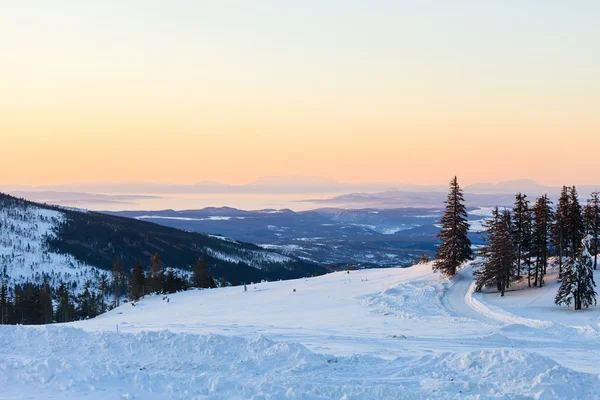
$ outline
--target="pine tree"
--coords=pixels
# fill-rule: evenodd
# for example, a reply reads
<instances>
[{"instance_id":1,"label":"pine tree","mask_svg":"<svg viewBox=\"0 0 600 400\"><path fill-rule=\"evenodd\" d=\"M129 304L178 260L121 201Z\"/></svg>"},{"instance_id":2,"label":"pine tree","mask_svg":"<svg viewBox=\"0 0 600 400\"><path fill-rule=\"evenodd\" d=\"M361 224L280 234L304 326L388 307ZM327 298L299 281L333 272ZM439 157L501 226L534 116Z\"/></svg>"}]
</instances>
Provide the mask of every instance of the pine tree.
<instances>
[{"instance_id":1,"label":"pine tree","mask_svg":"<svg viewBox=\"0 0 600 400\"><path fill-rule=\"evenodd\" d=\"M597 269L598 248L600 240L600 192L596 191L593 192L584 209L583 215L585 228L585 233L591 236L591 250L594 257L594 270Z\"/></svg>"},{"instance_id":2,"label":"pine tree","mask_svg":"<svg viewBox=\"0 0 600 400\"><path fill-rule=\"evenodd\" d=\"M102 274L100 278L99 289L100 290L99 297L99 311L101 314L105 313L107 308L106 305L106 297L108 290L109 285L108 278L106 274Z\"/></svg>"},{"instance_id":3,"label":"pine tree","mask_svg":"<svg viewBox=\"0 0 600 400\"><path fill-rule=\"evenodd\" d=\"M214 280L208 269L207 263L202 255L198 260L193 270L192 279L192 286L199 288L215 288L216 286Z\"/></svg>"},{"instance_id":4,"label":"pine tree","mask_svg":"<svg viewBox=\"0 0 600 400\"><path fill-rule=\"evenodd\" d=\"M532 247L532 254L535 258L535 273L534 286L543 286L545 273L546 275L549 253L549 245L552 229L552 223L554 216L552 208L552 203L546 195L538 198L533 208L533 218Z\"/></svg>"},{"instance_id":5,"label":"pine tree","mask_svg":"<svg viewBox=\"0 0 600 400\"><path fill-rule=\"evenodd\" d=\"M41 318L40 323L45 324L49 324L53 322L54 318L54 313L52 301L52 291L49 284L46 279L43 286L40 290L40 294L39 298L40 300L40 304Z\"/></svg>"},{"instance_id":6,"label":"pine tree","mask_svg":"<svg viewBox=\"0 0 600 400\"><path fill-rule=\"evenodd\" d=\"M86 281L83 292L78 296L78 308L79 318L86 319L90 317L90 300L91 296L90 287L90 282Z\"/></svg>"},{"instance_id":7,"label":"pine tree","mask_svg":"<svg viewBox=\"0 0 600 400\"><path fill-rule=\"evenodd\" d=\"M568 245L569 229L569 202L570 204L569 189L565 186L563 186L558 203L556 208L555 219L552 236L553 244L558 252L559 268L559 277L562 272L563 257L565 256L565 251Z\"/></svg>"},{"instance_id":8,"label":"pine tree","mask_svg":"<svg viewBox=\"0 0 600 400\"><path fill-rule=\"evenodd\" d=\"M531 231L531 212L527 196L519 192L516 195L513 211L513 237L516 249L517 265L516 269L517 273L517 278L521 278L521 265L525 255L529 250Z\"/></svg>"},{"instance_id":9,"label":"pine tree","mask_svg":"<svg viewBox=\"0 0 600 400\"><path fill-rule=\"evenodd\" d=\"M456 272L457 268L464 262L472 258L471 242L468 236L469 225L467 215L466 208L464 204L464 196L461 187L459 187L456 176L450 183L450 191L447 200L445 201L446 207L445 213L441 221L441 231L439 235L442 244L437 248L436 260L433 266L433 271L439 271L447 276L453 276Z\"/></svg>"},{"instance_id":10,"label":"pine tree","mask_svg":"<svg viewBox=\"0 0 600 400\"><path fill-rule=\"evenodd\" d=\"M2 281L0 285L0 325L8 324L8 305L9 301L8 294L8 288L6 282Z\"/></svg>"},{"instance_id":11,"label":"pine tree","mask_svg":"<svg viewBox=\"0 0 600 400\"><path fill-rule=\"evenodd\" d=\"M565 305L569 306L573 304L575 310L579 310L596 304L596 300L595 283L593 273L593 258L590 252L592 237L588 235L582 240L582 244L578 246L579 250L579 254L573 258L567 258L565 262L563 272L559 280L561 284L555 299L556 305Z\"/></svg>"},{"instance_id":12,"label":"pine tree","mask_svg":"<svg viewBox=\"0 0 600 400\"><path fill-rule=\"evenodd\" d=\"M174 269L170 268L167 273L165 280L164 291L166 293L175 293L185 289L187 286L186 280L176 273Z\"/></svg>"},{"instance_id":13,"label":"pine tree","mask_svg":"<svg viewBox=\"0 0 600 400\"><path fill-rule=\"evenodd\" d=\"M503 297L507 288L515 266L516 253L511 230L511 216L508 211L500 212L497 206L493 212L493 219L484 222L486 229L486 234L485 238L486 244L481 251L481 255L484 259L482 267L474 272L476 279L476 290L479 291L485 286L492 286L494 284Z\"/></svg>"},{"instance_id":14,"label":"pine tree","mask_svg":"<svg viewBox=\"0 0 600 400\"><path fill-rule=\"evenodd\" d=\"M84 319L97 317L98 313L98 307L97 296L93 290L91 281L85 281L84 290L79 297L79 310L80 318Z\"/></svg>"},{"instance_id":15,"label":"pine tree","mask_svg":"<svg viewBox=\"0 0 600 400\"><path fill-rule=\"evenodd\" d=\"M56 322L70 322L74 320L75 316L75 309L73 304L70 298L70 294L66 285L62 281L57 292L58 298L58 304L56 312Z\"/></svg>"},{"instance_id":16,"label":"pine tree","mask_svg":"<svg viewBox=\"0 0 600 400\"><path fill-rule=\"evenodd\" d=\"M140 299L144 294L145 282L145 278L142 265L139 261L136 261L133 270L132 268L131 276L129 280L129 296L132 301L136 301Z\"/></svg>"},{"instance_id":17,"label":"pine tree","mask_svg":"<svg viewBox=\"0 0 600 400\"><path fill-rule=\"evenodd\" d=\"M575 186L570 188L569 197L568 227L569 237L569 241L567 249L567 257L572 259L576 258L579 253L584 235L584 225L582 213L582 208L579 202L577 191Z\"/></svg>"},{"instance_id":18,"label":"pine tree","mask_svg":"<svg viewBox=\"0 0 600 400\"><path fill-rule=\"evenodd\" d=\"M165 273L165 266L158 254L154 254L151 258L150 266L148 270L148 277L147 282L150 289L149 293L161 293L164 291Z\"/></svg>"},{"instance_id":19,"label":"pine tree","mask_svg":"<svg viewBox=\"0 0 600 400\"><path fill-rule=\"evenodd\" d=\"M124 279L124 275L123 266L119 256L118 256L113 264L112 271L112 282L114 301L114 307L118 307L120 304L121 291Z\"/></svg>"}]
</instances>

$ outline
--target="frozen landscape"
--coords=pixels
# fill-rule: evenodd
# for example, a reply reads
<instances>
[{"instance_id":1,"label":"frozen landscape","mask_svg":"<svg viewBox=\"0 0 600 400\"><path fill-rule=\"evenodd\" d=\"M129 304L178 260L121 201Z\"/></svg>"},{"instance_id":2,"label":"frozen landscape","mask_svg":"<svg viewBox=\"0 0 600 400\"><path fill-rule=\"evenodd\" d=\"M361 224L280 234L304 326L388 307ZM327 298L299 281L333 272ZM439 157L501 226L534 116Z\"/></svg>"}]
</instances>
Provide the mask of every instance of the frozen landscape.
<instances>
[{"instance_id":1,"label":"frozen landscape","mask_svg":"<svg viewBox=\"0 0 600 400\"><path fill-rule=\"evenodd\" d=\"M332 273L321 277L248 285L245 293L243 286L191 291L169 295L148 295L134 306L129 303L91 320L41 327L1 326L0 347L4 351L0 361L0 398L179 399L409 399L418 398L600 399L598 348L600 344L600 311L596 308L576 312L552 304L557 287L553 274L547 275L547 287L526 289L516 285L501 299L497 293L473 293L472 265L466 265L451 279L432 273L430 263L408 268L379 269Z\"/></svg>"}]
</instances>

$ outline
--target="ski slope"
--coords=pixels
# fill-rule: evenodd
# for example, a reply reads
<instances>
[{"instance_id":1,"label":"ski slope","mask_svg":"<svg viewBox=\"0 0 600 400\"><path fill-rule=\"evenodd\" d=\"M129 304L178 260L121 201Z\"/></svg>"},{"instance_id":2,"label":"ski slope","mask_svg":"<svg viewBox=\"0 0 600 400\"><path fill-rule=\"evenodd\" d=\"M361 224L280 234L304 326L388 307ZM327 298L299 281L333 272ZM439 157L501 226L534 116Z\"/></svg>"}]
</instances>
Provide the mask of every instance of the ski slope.
<instances>
[{"instance_id":1,"label":"ski slope","mask_svg":"<svg viewBox=\"0 0 600 400\"><path fill-rule=\"evenodd\" d=\"M466 266L451 280L432 273L430 264L405 269L395 268L334 273L316 278L248 285L247 293L240 287L190 291L168 296L148 296L134 306L127 304L93 320L40 328L0 327L0 347L7 356L0 358L0 397L15 398L24 393L30 398L107 398L290 399L536 398L600 399L599 326L597 309L576 313L554 307L538 312L527 309L547 298L553 287L508 292L503 299L492 293L473 293L472 266Z\"/></svg>"}]
</instances>

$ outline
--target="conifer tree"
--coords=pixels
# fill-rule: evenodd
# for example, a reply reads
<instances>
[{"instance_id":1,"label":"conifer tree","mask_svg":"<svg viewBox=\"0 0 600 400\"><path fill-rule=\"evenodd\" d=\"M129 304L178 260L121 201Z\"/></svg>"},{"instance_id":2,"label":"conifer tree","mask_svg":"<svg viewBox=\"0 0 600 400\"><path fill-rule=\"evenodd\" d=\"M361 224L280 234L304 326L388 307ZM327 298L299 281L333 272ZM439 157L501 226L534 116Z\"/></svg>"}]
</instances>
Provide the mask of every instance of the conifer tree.
<instances>
[{"instance_id":1,"label":"conifer tree","mask_svg":"<svg viewBox=\"0 0 600 400\"><path fill-rule=\"evenodd\" d=\"M568 229L569 235L569 241L567 249L567 257L572 259L578 256L584 235L584 225L582 213L582 208L579 202L577 190L575 186L570 188L569 195Z\"/></svg>"},{"instance_id":2,"label":"conifer tree","mask_svg":"<svg viewBox=\"0 0 600 400\"><path fill-rule=\"evenodd\" d=\"M591 250L594 257L594 270L597 269L598 248L600 239L600 192L596 191L593 192L584 209L583 218L584 216L585 233L591 236Z\"/></svg>"},{"instance_id":3,"label":"conifer tree","mask_svg":"<svg viewBox=\"0 0 600 400\"><path fill-rule=\"evenodd\" d=\"M437 250L436 259L433 266L433 271L438 271L447 276L453 276L456 272L457 268L464 262L472 258L471 242L468 236L469 225L467 215L466 208L464 204L464 196L462 190L458 184L456 176L450 183L450 189L447 200L445 201L446 207L445 212L441 220L441 231L439 236L441 243Z\"/></svg>"},{"instance_id":4,"label":"conifer tree","mask_svg":"<svg viewBox=\"0 0 600 400\"><path fill-rule=\"evenodd\" d=\"M8 305L9 301L8 294L8 288L6 282L2 281L0 284L0 325L9 324L8 311Z\"/></svg>"},{"instance_id":5,"label":"conifer tree","mask_svg":"<svg viewBox=\"0 0 600 400\"><path fill-rule=\"evenodd\" d=\"M564 265L563 272L559 279L560 285L555 301L556 305L565 305L569 306L573 304L574 310L579 310L596 304L596 300L595 283L593 273L593 258L590 252L592 238L588 235L582 240L582 244L578 246L579 250L579 254L574 258L567 258Z\"/></svg>"},{"instance_id":6,"label":"conifer tree","mask_svg":"<svg viewBox=\"0 0 600 400\"><path fill-rule=\"evenodd\" d=\"M183 279L180 275L176 273L174 269L170 268L167 273L165 280L164 289L164 293L175 293L179 291L183 290L187 287L187 283L185 279Z\"/></svg>"},{"instance_id":7,"label":"conifer tree","mask_svg":"<svg viewBox=\"0 0 600 400\"><path fill-rule=\"evenodd\" d=\"M193 270L192 279L192 286L199 288L215 288L216 286L214 280L208 269L207 263L202 255L198 260Z\"/></svg>"},{"instance_id":8,"label":"conifer tree","mask_svg":"<svg viewBox=\"0 0 600 400\"><path fill-rule=\"evenodd\" d=\"M561 274L562 270L563 259L565 255L565 251L568 246L569 228L569 202L570 204L569 189L565 186L563 186L556 209L555 218L555 222L553 228L552 238L553 244L558 253L559 269L559 275Z\"/></svg>"},{"instance_id":9,"label":"conifer tree","mask_svg":"<svg viewBox=\"0 0 600 400\"><path fill-rule=\"evenodd\" d=\"M106 305L106 297L108 290L109 285L108 278L106 274L102 274L100 278L99 289L100 290L99 297L99 310L100 314L101 314L105 313L107 308Z\"/></svg>"},{"instance_id":10,"label":"conifer tree","mask_svg":"<svg viewBox=\"0 0 600 400\"><path fill-rule=\"evenodd\" d=\"M75 311L74 306L70 298L70 294L68 288L62 281L57 292L58 298L58 304L56 312L56 322L70 322L74 320L75 315Z\"/></svg>"},{"instance_id":11,"label":"conifer tree","mask_svg":"<svg viewBox=\"0 0 600 400\"><path fill-rule=\"evenodd\" d=\"M481 255L484 259L482 267L474 272L476 279L476 290L479 291L485 286L492 286L494 284L503 297L507 288L515 266L516 253L511 230L511 216L508 211L500 212L497 206L493 212L493 219L483 222L486 229L485 238L486 244L481 251Z\"/></svg>"},{"instance_id":12,"label":"conifer tree","mask_svg":"<svg viewBox=\"0 0 600 400\"><path fill-rule=\"evenodd\" d=\"M114 301L114 307L118 307L120 305L120 301L122 285L124 280L124 275L123 266L119 256L118 256L113 264L112 271L112 281Z\"/></svg>"},{"instance_id":13,"label":"conifer tree","mask_svg":"<svg viewBox=\"0 0 600 400\"><path fill-rule=\"evenodd\" d=\"M46 279L43 286L40 290L39 300L40 304L41 318L39 322L43 324L49 324L53 322L54 318L54 313L52 301L52 291L49 284Z\"/></svg>"},{"instance_id":14,"label":"conifer tree","mask_svg":"<svg viewBox=\"0 0 600 400\"><path fill-rule=\"evenodd\" d=\"M129 296L132 301L136 301L140 299L144 294L145 283L145 279L142 264L137 260L132 270L131 275L129 282Z\"/></svg>"},{"instance_id":15,"label":"conifer tree","mask_svg":"<svg viewBox=\"0 0 600 400\"><path fill-rule=\"evenodd\" d=\"M84 319L96 317L98 313L96 295L92 290L92 286L91 281L87 280L85 283L83 292L78 296L78 311L80 318Z\"/></svg>"},{"instance_id":16,"label":"conifer tree","mask_svg":"<svg viewBox=\"0 0 600 400\"><path fill-rule=\"evenodd\" d=\"M516 195L513 211L513 236L516 249L516 266L517 278L521 278L521 264L529 250L531 233L531 212L527 195L518 192Z\"/></svg>"},{"instance_id":17,"label":"conifer tree","mask_svg":"<svg viewBox=\"0 0 600 400\"><path fill-rule=\"evenodd\" d=\"M148 275L147 282L150 289L149 293L161 293L163 292L166 273L165 270L165 266L158 254L154 254L151 258L150 265L148 271Z\"/></svg>"},{"instance_id":18,"label":"conifer tree","mask_svg":"<svg viewBox=\"0 0 600 400\"><path fill-rule=\"evenodd\" d=\"M538 198L533 208L533 221L532 244L532 253L535 258L535 273L534 286L543 286L544 282L544 277L547 270L549 251L549 245L552 229L552 223L554 216L552 208L552 203L546 195Z\"/></svg>"}]
</instances>

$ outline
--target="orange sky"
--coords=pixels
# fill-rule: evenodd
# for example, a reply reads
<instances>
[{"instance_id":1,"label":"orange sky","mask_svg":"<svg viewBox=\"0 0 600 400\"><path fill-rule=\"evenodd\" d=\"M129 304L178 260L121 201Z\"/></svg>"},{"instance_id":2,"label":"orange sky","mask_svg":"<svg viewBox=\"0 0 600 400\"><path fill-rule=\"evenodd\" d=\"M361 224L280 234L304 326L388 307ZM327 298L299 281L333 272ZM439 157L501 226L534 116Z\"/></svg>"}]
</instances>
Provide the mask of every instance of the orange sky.
<instances>
[{"instance_id":1,"label":"orange sky","mask_svg":"<svg viewBox=\"0 0 600 400\"><path fill-rule=\"evenodd\" d=\"M93 6L65 0L54 3L38 2L34 11L18 4L4 7L0 20L0 48L5 49L0 67L0 183L36 185L80 182L137 181L190 183L208 180L241 185L261 176L284 175L326 176L353 183L370 181L433 184L444 184L456 173L464 184L528 177L548 185L599 183L597 155L600 144L600 47L600 29L592 16L599 9L592 1L566 7L550 1L546 9L527 8L509 0L501 7L461 1L435 9L382 2L378 7L352 2L333 2L320 8L266 1L253 7L234 1L209 6L201 2L144 2L145 8L109 1Z\"/></svg>"}]
</instances>

